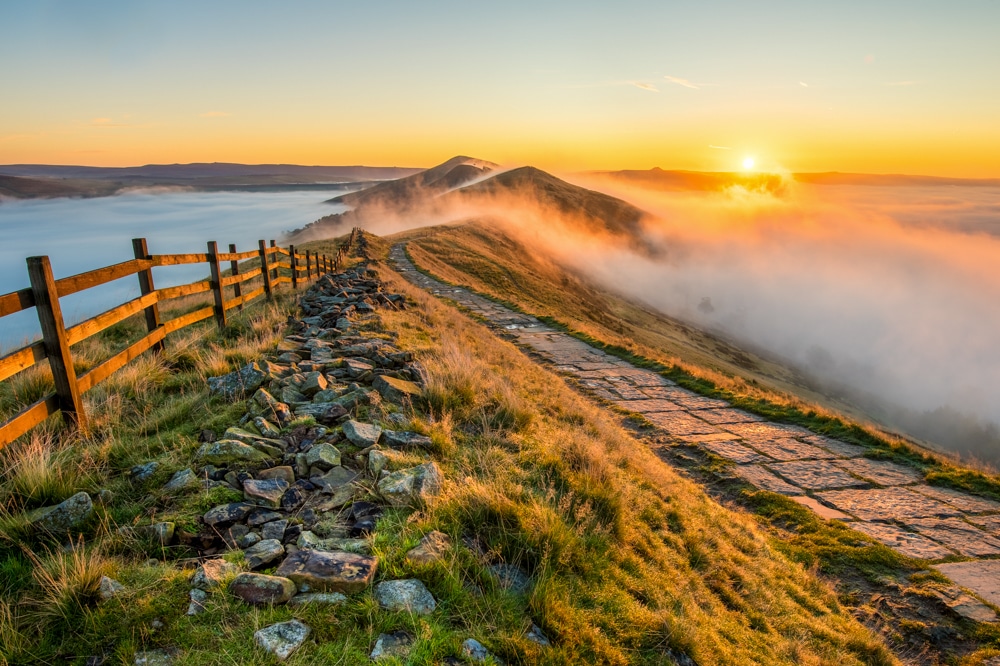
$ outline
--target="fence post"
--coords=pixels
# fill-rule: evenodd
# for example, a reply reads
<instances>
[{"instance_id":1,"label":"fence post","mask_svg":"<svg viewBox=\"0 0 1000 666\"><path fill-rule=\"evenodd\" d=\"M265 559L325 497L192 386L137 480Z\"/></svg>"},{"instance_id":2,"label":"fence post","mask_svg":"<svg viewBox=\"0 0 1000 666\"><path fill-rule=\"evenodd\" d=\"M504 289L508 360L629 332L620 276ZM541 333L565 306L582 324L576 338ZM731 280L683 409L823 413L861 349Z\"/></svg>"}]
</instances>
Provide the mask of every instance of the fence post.
<instances>
[{"instance_id":1,"label":"fence post","mask_svg":"<svg viewBox=\"0 0 1000 666\"><path fill-rule=\"evenodd\" d=\"M261 267L261 273L263 280L263 285L266 297L268 300L272 300L272 291L270 269L268 265L267 252L266 244L264 240L259 240L259 251Z\"/></svg>"},{"instance_id":2,"label":"fence post","mask_svg":"<svg viewBox=\"0 0 1000 666\"><path fill-rule=\"evenodd\" d=\"M87 431L87 421L74 367L51 265L48 256L27 257L27 266L36 309L42 331L44 346L52 373L61 411L67 424L74 425L82 432Z\"/></svg>"},{"instance_id":3,"label":"fence post","mask_svg":"<svg viewBox=\"0 0 1000 666\"><path fill-rule=\"evenodd\" d=\"M321 266L321 256L318 252L314 256L315 261L316 277L318 278L322 275Z\"/></svg>"},{"instance_id":4,"label":"fence post","mask_svg":"<svg viewBox=\"0 0 1000 666\"><path fill-rule=\"evenodd\" d=\"M217 241L211 241L207 243L208 253L208 261L211 273L211 286L213 291L215 303L215 317L218 327L221 329L225 328L227 322L224 304L223 292L221 284L221 272L218 254Z\"/></svg>"},{"instance_id":5,"label":"fence post","mask_svg":"<svg viewBox=\"0 0 1000 666\"><path fill-rule=\"evenodd\" d=\"M293 289L298 289L297 276L297 264L295 254L295 249L294 245L289 245L289 252L291 271L291 281Z\"/></svg>"},{"instance_id":6,"label":"fence post","mask_svg":"<svg viewBox=\"0 0 1000 666\"><path fill-rule=\"evenodd\" d=\"M235 276L239 274L239 260L231 260L231 274ZM241 283L236 283L233 285L234 289L234 296L237 298L242 295ZM230 253L235 254L236 252L236 244L229 244L229 249ZM241 303L238 308L240 312L243 310L243 306Z\"/></svg>"},{"instance_id":7,"label":"fence post","mask_svg":"<svg viewBox=\"0 0 1000 666\"><path fill-rule=\"evenodd\" d=\"M148 333L151 333L161 325L158 303L155 302L144 310L144 314ZM151 268L137 272L141 295L145 296L155 291ZM146 238L137 238L132 240L135 259L150 260L148 251ZM157 352L163 351L166 343L162 340L153 345L151 349Z\"/></svg>"},{"instance_id":8,"label":"fence post","mask_svg":"<svg viewBox=\"0 0 1000 666\"><path fill-rule=\"evenodd\" d=\"M312 274L312 269L310 252L308 249L305 254L306 275L306 279L307 283L311 278Z\"/></svg>"}]
</instances>

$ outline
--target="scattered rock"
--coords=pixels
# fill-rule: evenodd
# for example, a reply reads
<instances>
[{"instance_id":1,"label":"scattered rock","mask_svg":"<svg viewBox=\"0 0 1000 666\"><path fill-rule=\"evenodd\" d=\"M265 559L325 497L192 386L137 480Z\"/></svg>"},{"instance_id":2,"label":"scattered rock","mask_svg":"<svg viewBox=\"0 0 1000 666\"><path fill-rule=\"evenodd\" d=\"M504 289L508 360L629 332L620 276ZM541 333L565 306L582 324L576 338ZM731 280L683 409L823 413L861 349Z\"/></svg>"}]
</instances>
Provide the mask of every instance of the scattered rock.
<instances>
[{"instance_id":1,"label":"scattered rock","mask_svg":"<svg viewBox=\"0 0 1000 666\"><path fill-rule=\"evenodd\" d=\"M383 432L383 443L389 447L402 449L419 447L424 448L429 448L433 445L430 437L412 432L385 430Z\"/></svg>"},{"instance_id":2,"label":"scattered rock","mask_svg":"<svg viewBox=\"0 0 1000 666\"><path fill-rule=\"evenodd\" d=\"M289 483L283 479L276 478L268 479L249 479L243 482L244 497L247 501L254 504L271 508L278 508L281 504L281 498L289 488Z\"/></svg>"},{"instance_id":3,"label":"scattered rock","mask_svg":"<svg viewBox=\"0 0 1000 666\"><path fill-rule=\"evenodd\" d=\"M350 442L361 448L366 448L377 443L382 432L381 427L352 420L348 420L343 426L343 430L344 434Z\"/></svg>"},{"instance_id":4,"label":"scattered rock","mask_svg":"<svg viewBox=\"0 0 1000 666\"><path fill-rule=\"evenodd\" d=\"M39 508L29 513L27 517L32 527L55 534L63 535L67 532L81 528L90 519L94 512L92 500L86 492L80 492L57 505Z\"/></svg>"},{"instance_id":5,"label":"scattered rock","mask_svg":"<svg viewBox=\"0 0 1000 666\"><path fill-rule=\"evenodd\" d=\"M135 466L131 469L130 473L133 479L137 481L142 482L150 478L158 468L160 464L156 461L153 461Z\"/></svg>"},{"instance_id":6,"label":"scattered rock","mask_svg":"<svg viewBox=\"0 0 1000 666\"><path fill-rule=\"evenodd\" d=\"M403 580L384 581L378 584L375 589L375 596L382 608L392 611L403 611L425 615L433 612L437 606L434 598L421 581L414 579L401 579Z\"/></svg>"},{"instance_id":7,"label":"scattered rock","mask_svg":"<svg viewBox=\"0 0 1000 666\"><path fill-rule=\"evenodd\" d=\"M515 565L503 563L488 566L491 572L498 580L501 587L517 594L522 594L527 592L531 586L531 581L529 576L525 572Z\"/></svg>"},{"instance_id":8,"label":"scattered rock","mask_svg":"<svg viewBox=\"0 0 1000 666\"><path fill-rule=\"evenodd\" d=\"M318 593L301 593L294 596L287 604L297 606L311 604L317 604L334 605L342 603L348 600L346 596L337 592L322 592Z\"/></svg>"},{"instance_id":9,"label":"scattered rock","mask_svg":"<svg viewBox=\"0 0 1000 666\"><path fill-rule=\"evenodd\" d=\"M110 489L102 488L96 494L93 498L93 502L101 506L109 506L113 500L114 496Z\"/></svg>"},{"instance_id":10,"label":"scattered rock","mask_svg":"<svg viewBox=\"0 0 1000 666\"><path fill-rule=\"evenodd\" d=\"M340 466L332 468L327 474L320 477L314 477L311 481L328 493L333 493L339 488L351 484L360 477L357 473L345 467Z\"/></svg>"},{"instance_id":11,"label":"scattered rock","mask_svg":"<svg viewBox=\"0 0 1000 666\"><path fill-rule=\"evenodd\" d=\"M247 603L255 605L276 605L286 603L295 595L297 590L295 583L287 578L256 573L240 573L229 586L230 593Z\"/></svg>"},{"instance_id":12,"label":"scattered rock","mask_svg":"<svg viewBox=\"0 0 1000 666\"><path fill-rule=\"evenodd\" d=\"M135 666L171 666L174 662L172 653L166 650L155 650L143 651L135 653L135 657L134 662Z\"/></svg>"},{"instance_id":13,"label":"scattered rock","mask_svg":"<svg viewBox=\"0 0 1000 666\"><path fill-rule=\"evenodd\" d=\"M272 539L281 541L280 540L284 539L285 531L288 525L288 520L282 519L265 523L261 529L261 537L266 540Z\"/></svg>"},{"instance_id":14,"label":"scattered rock","mask_svg":"<svg viewBox=\"0 0 1000 666\"><path fill-rule=\"evenodd\" d=\"M372 387L384 398L390 402L397 404L418 404L422 397L422 391L419 386L412 382L384 375L378 375L372 383Z\"/></svg>"},{"instance_id":15,"label":"scattered rock","mask_svg":"<svg viewBox=\"0 0 1000 666\"><path fill-rule=\"evenodd\" d=\"M125 587L117 581L107 576L102 576L99 583L98 593L101 599L106 601L116 596L125 590Z\"/></svg>"},{"instance_id":16,"label":"scattered rock","mask_svg":"<svg viewBox=\"0 0 1000 666\"><path fill-rule=\"evenodd\" d=\"M258 509L250 514L247 520L247 526L256 527L272 521L282 519L282 514L275 511L266 510L262 509Z\"/></svg>"},{"instance_id":17,"label":"scattered rock","mask_svg":"<svg viewBox=\"0 0 1000 666\"><path fill-rule=\"evenodd\" d=\"M405 557L406 561L412 565L426 565L434 563L441 560L445 555L451 545L450 538L445 534L438 531L431 531L423 537L418 545L407 552Z\"/></svg>"},{"instance_id":18,"label":"scattered rock","mask_svg":"<svg viewBox=\"0 0 1000 666\"><path fill-rule=\"evenodd\" d=\"M311 397L321 391L326 389L329 385L324 375L320 372L314 371L306 374L305 378L300 387L300 391L307 396Z\"/></svg>"},{"instance_id":19,"label":"scattered rock","mask_svg":"<svg viewBox=\"0 0 1000 666\"><path fill-rule=\"evenodd\" d=\"M540 628L536 624L532 623L531 627L525 637L543 647L550 647L551 643L550 641Z\"/></svg>"},{"instance_id":20,"label":"scattered rock","mask_svg":"<svg viewBox=\"0 0 1000 666\"><path fill-rule=\"evenodd\" d=\"M172 522L160 522L152 525L136 527L134 531L138 534L152 539L161 545L166 546L172 543L175 533L176 525Z\"/></svg>"},{"instance_id":21,"label":"scattered rock","mask_svg":"<svg viewBox=\"0 0 1000 666\"><path fill-rule=\"evenodd\" d=\"M190 468L177 471L166 484L162 487L162 491L169 492L173 492L190 488L198 488L201 484L199 478Z\"/></svg>"},{"instance_id":22,"label":"scattered rock","mask_svg":"<svg viewBox=\"0 0 1000 666\"><path fill-rule=\"evenodd\" d=\"M244 553L247 564L251 569L257 569L267 565L282 557L286 553L282 543L275 539L267 539L259 542L247 549Z\"/></svg>"},{"instance_id":23,"label":"scattered rock","mask_svg":"<svg viewBox=\"0 0 1000 666\"><path fill-rule=\"evenodd\" d=\"M203 517L203 521L210 526L236 522L244 519L250 512L256 508L253 504L241 503L233 503L217 506L207 512Z\"/></svg>"},{"instance_id":24,"label":"scattered rock","mask_svg":"<svg viewBox=\"0 0 1000 666\"><path fill-rule=\"evenodd\" d=\"M239 570L237 566L222 559L205 560L195 572L190 579L190 584L192 587L204 590L210 590L219 587L225 579L232 575L236 574Z\"/></svg>"},{"instance_id":25,"label":"scattered rock","mask_svg":"<svg viewBox=\"0 0 1000 666\"><path fill-rule=\"evenodd\" d=\"M395 506L404 506L423 503L440 493L441 488L442 476L440 469L436 463L430 462L411 468L392 473L382 479L378 483L378 490L389 503Z\"/></svg>"},{"instance_id":26,"label":"scattered rock","mask_svg":"<svg viewBox=\"0 0 1000 666\"><path fill-rule=\"evenodd\" d=\"M295 481L295 472L291 466L279 466L259 471L257 477L262 480L277 479L284 480L290 487Z\"/></svg>"},{"instance_id":27,"label":"scattered rock","mask_svg":"<svg viewBox=\"0 0 1000 666\"><path fill-rule=\"evenodd\" d=\"M413 636L407 632L402 630L398 630L388 633L380 634L370 655L371 660L376 661L386 658L395 657L405 661L409 653L414 640Z\"/></svg>"},{"instance_id":28,"label":"scattered rock","mask_svg":"<svg viewBox=\"0 0 1000 666\"><path fill-rule=\"evenodd\" d=\"M481 663L486 662L490 658L494 659L497 663L503 663L493 655L480 643L474 639L470 638L462 642L462 655L475 663Z\"/></svg>"},{"instance_id":29,"label":"scattered rock","mask_svg":"<svg viewBox=\"0 0 1000 666\"><path fill-rule=\"evenodd\" d=\"M262 371L257 362L251 362L239 370L222 376L208 378L207 382L209 387L210 394L220 396L229 401L233 401L252 393L262 386L268 378L268 374Z\"/></svg>"},{"instance_id":30,"label":"scattered rock","mask_svg":"<svg viewBox=\"0 0 1000 666\"><path fill-rule=\"evenodd\" d=\"M336 537L323 539L319 538L312 531L304 531L299 536L296 542L296 546L301 549L310 549L329 552L341 551L360 554L370 554L371 544L367 539L347 538Z\"/></svg>"},{"instance_id":31,"label":"scattered rock","mask_svg":"<svg viewBox=\"0 0 1000 666\"><path fill-rule=\"evenodd\" d=\"M378 478L381 472L388 465L389 459L383 452L377 449L372 449L368 455L368 468L373 477Z\"/></svg>"},{"instance_id":32,"label":"scattered rock","mask_svg":"<svg viewBox=\"0 0 1000 666\"><path fill-rule=\"evenodd\" d=\"M205 611L204 603L207 599L207 592L198 588L192 588L189 592L190 603L186 615L191 616L197 615Z\"/></svg>"},{"instance_id":33,"label":"scattered rock","mask_svg":"<svg viewBox=\"0 0 1000 666\"><path fill-rule=\"evenodd\" d=\"M369 556L345 552L326 552L309 549L303 549L291 554L279 565L276 574L291 579L303 590L307 589L352 594L363 590L369 586L377 570L378 560Z\"/></svg>"},{"instance_id":34,"label":"scattered rock","mask_svg":"<svg viewBox=\"0 0 1000 666\"><path fill-rule=\"evenodd\" d=\"M237 463L257 463L266 461L271 457L259 449L237 440L228 439L202 445L194 456L200 462L222 465Z\"/></svg>"},{"instance_id":35,"label":"scattered rock","mask_svg":"<svg viewBox=\"0 0 1000 666\"><path fill-rule=\"evenodd\" d=\"M306 463L310 468L314 466L319 468L325 471L341 465L341 454L339 450L331 444L325 442L313 445L306 453Z\"/></svg>"},{"instance_id":36,"label":"scattered rock","mask_svg":"<svg viewBox=\"0 0 1000 666\"><path fill-rule=\"evenodd\" d=\"M256 645L271 653L280 660L284 661L298 648L304 643L310 632L310 627L297 620L292 620L287 622L278 623L257 631L254 635Z\"/></svg>"}]
</instances>

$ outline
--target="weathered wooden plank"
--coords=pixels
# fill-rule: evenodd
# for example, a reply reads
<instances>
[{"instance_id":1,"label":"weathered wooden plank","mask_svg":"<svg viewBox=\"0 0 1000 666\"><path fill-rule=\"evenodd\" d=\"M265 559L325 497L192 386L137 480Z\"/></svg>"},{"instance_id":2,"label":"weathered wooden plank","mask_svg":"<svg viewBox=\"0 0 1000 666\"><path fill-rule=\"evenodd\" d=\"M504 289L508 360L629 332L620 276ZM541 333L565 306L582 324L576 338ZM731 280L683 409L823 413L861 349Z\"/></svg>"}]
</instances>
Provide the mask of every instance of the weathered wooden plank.
<instances>
[{"instance_id":1,"label":"weathered wooden plank","mask_svg":"<svg viewBox=\"0 0 1000 666\"><path fill-rule=\"evenodd\" d=\"M12 418L0 425L0 448L3 448L59 410L59 398L56 393L52 393L36 402Z\"/></svg>"},{"instance_id":2,"label":"weathered wooden plank","mask_svg":"<svg viewBox=\"0 0 1000 666\"><path fill-rule=\"evenodd\" d=\"M255 250L243 252L235 252L235 249L231 249L229 253L219 253L219 261L241 261L258 257L258 252ZM229 247L234 248L234 244Z\"/></svg>"},{"instance_id":3,"label":"weathered wooden plank","mask_svg":"<svg viewBox=\"0 0 1000 666\"><path fill-rule=\"evenodd\" d=\"M240 306L250 301L264 293L263 287L260 287L245 295L240 296L225 302L224 306L227 311L235 307Z\"/></svg>"},{"instance_id":4,"label":"weathered wooden plank","mask_svg":"<svg viewBox=\"0 0 1000 666\"><path fill-rule=\"evenodd\" d=\"M163 326L167 334L171 333L175 331L213 316L216 309L212 306L208 306L165 322Z\"/></svg>"},{"instance_id":5,"label":"weathered wooden plank","mask_svg":"<svg viewBox=\"0 0 1000 666\"><path fill-rule=\"evenodd\" d=\"M268 300L272 300L272 270L269 264L269 260L268 256L270 253L264 240L259 240L258 247L258 251L260 259L260 268L263 281L263 287Z\"/></svg>"},{"instance_id":6,"label":"weathered wooden plank","mask_svg":"<svg viewBox=\"0 0 1000 666\"><path fill-rule=\"evenodd\" d=\"M154 292L118 306L67 329L66 333L69 344L73 345L135 314L156 303L158 299L158 294Z\"/></svg>"},{"instance_id":7,"label":"weathered wooden plank","mask_svg":"<svg viewBox=\"0 0 1000 666\"><path fill-rule=\"evenodd\" d=\"M46 358L45 347L43 341L39 341L32 344L14 351L0 358L0 382L16 374L33 366Z\"/></svg>"},{"instance_id":8,"label":"weathered wooden plank","mask_svg":"<svg viewBox=\"0 0 1000 666\"><path fill-rule=\"evenodd\" d=\"M0 317L2 317L33 307L35 303L33 294L30 287L0 296Z\"/></svg>"},{"instance_id":9,"label":"weathered wooden plank","mask_svg":"<svg viewBox=\"0 0 1000 666\"><path fill-rule=\"evenodd\" d=\"M150 261L133 259L128 261L82 273L55 281L56 290L59 297L64 297L74 293L119 279L147 269L153 265Z\"/></svg>"},{"instance_id":10,"label":"weathered wooden plank","mask_svg":"<svg viewBox=\"0 0 1000 666\"><path fill-rule=\"evenodd\" d=\"M141 296L152 295L158 299L154 285L151 267L137 273ZM144 316L148 333L160 328L161 320L158 305L155 301L144 309ZM135 259L149 260L149 255L146 238L137 238L132 240ZM157 351L162 351L164 346L162 342L156 347Z\"/></svg>"},{"instance_id":11,"label":"weathered wooden plank","mask_svg":"<svg viewBox=\"0 0 1000 666\"><path fill-rule=\"evenodd\" d=\"M208 254L170 254L168 255L152 255L151 259L153 267L164 266L179 265L200 263L204 263L208 261Z\"/></svg>"},{"instance_id":12,"label":"weathered wooden plank","mask_svg":"<svg viewBox=\"0 0 1000 666\"><path fill-rule=\"evenodd\" d=\"M245 273L239 273L235 275L227 276L221 279L222 286L225 287L232 285L238 285L260 276L262 271L259 267Z\"/></svg>"},{"instance_id":13,"label":"weathered wooden plank","mask_svg":"<svg viewBox=\"0 0 1000 666\"><path fill-rule=\"evenodd\" d=\"M269 265L273 268L279 268L290 269L292 265L288 262L276 262Z\"/></svg>"},{"instance_id":14,"label":"weathered wooden plank","mask_svg":"<svg viewBox=\"0 0 1000 666\"><path fill-rule=\"evenodd\" d=\"M44 344L59 400L59 406L67 423L78 427L85 432L87 423L62 315L56 283L52 273L51 265L47 256L27 258L28 271L43 336Z\"/></svg>"},{"instance_id":15,"label":"weathered wooden plank","mask_svg":"<svg viewBox=\"0 0 1000 666\"><path fill-rule=\"evenodd\" d=\"M159 297L159 301L162 302L171 299L205 292L211 290L211 282L207 280L202 282L191 283L174 287L158 289Z\"/></svg>"},{"instance_id":16,"label":"weathered wooden plank","mask_svg":"<svg viewBox=\"0 0 1000 666\"><path fill-rule=\"evenodd\" d=\"M116 371L162 341L166 334L165 328L161 327L130 346L79 377L78 384L81 393L85 392L105 380Z\"/></svg>"},{"instance_id":17,"label":"weathered wooden plank","mask_svg":"<svg viewBox=\"0 0 1000 666\"><path fill-rule=\"evenodd\" d=\"M272 286L276 286L282 284L290 283L291 279L287 276L281 276L272 280Z\"/></svg>"}]
</instances>

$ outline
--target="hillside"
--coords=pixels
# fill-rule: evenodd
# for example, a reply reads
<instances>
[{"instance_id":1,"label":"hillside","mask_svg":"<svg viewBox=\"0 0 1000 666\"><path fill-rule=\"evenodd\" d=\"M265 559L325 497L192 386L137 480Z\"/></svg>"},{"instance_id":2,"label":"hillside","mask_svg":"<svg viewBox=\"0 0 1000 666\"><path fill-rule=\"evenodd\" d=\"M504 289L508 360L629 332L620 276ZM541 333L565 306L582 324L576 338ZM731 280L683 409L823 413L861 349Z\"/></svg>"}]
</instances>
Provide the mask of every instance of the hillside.
<instances>
[{"instance_id":1,"label":"hillside","mask_svg":"<svg viewBox=\"0 0 1000 666\"><path fill-rule=\"evenodd\" d=\"M330 200L331 203L342 203L350 205L356 209L367 207L382 207L402 209L466 184L496 169L498 165L482 160L461 156L456 156L437 166L406 177L378 184L359 192L343 195Z\"/></svg>"},{"instance_id":2,"label":"hillside","mask_svg":"<svg viewBox=\"0 0 1000 666\"><path fill-rule=\"evenodd\" d=\"M0 175L0 197L21 198L87 197L98 196L107 196L117 191L119 186L115 183L95 180L43 178L31 178Z\"/></svg>"}]
</instances>

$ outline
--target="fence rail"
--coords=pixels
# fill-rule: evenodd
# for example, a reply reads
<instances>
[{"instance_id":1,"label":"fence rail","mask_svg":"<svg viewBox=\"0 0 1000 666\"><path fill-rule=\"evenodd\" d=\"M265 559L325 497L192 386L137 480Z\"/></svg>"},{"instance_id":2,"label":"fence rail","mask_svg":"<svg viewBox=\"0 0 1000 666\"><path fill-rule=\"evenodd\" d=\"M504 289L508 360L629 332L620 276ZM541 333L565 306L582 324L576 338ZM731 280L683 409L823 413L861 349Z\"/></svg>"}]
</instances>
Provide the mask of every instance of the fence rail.
<instances>
[{"instance_id":1,"label":"fence rail","mask_svg":"<svg viewBox=\"0 0 1000 666\"><path fill-rule=\"evenodd\" d=\"M27 264L31 287L0 295L0 318L32 308L37 312L42 331L42 339L0 356L0 382L47 360L52 372L55 390L0 424L0 448L4 447L57 412L61 412L67 423L85 432L87 428L87 418L81 396L146 351L162 351L166 335L213 317L221 329L227 325L227 312L250 304L262 296L271 299L274 290L284 283L296 288L329 272L339 270L360 232L356 227L334 257L312 252L298 253L293 246L285 248L260 240L256 250L237 252L234 244L228 246L229 252L219 252L216 241L208 242L207 253L150 255L145 238L133 239L134 259L56 280L48 257L28 257ZM141 296L66 328L59 299L131 275L138 275ZM79 376L75 372L71 347L139 313L144 313L147 335ZM211 279L156 290L151 268L205 263ZM159 305L175 299L212 291L214 304L164 321L160 318ZM245 292L244 285L259 279L262 284ZM223 275L222 262L229 262L229 275ZM242 267L241 262L258 261L255 267ZM281 268L290 274L280 275Z\"/></svg>"}]
</instances>

